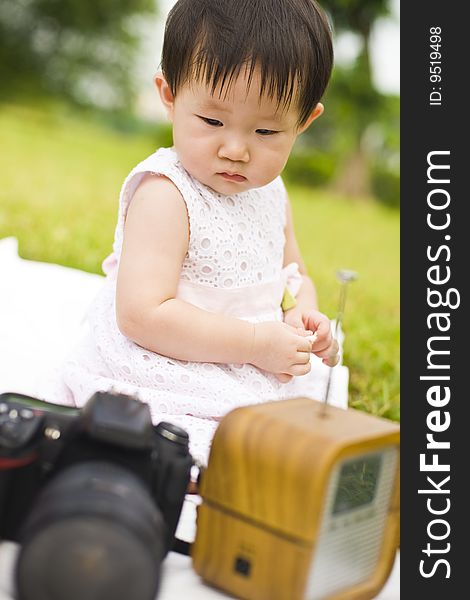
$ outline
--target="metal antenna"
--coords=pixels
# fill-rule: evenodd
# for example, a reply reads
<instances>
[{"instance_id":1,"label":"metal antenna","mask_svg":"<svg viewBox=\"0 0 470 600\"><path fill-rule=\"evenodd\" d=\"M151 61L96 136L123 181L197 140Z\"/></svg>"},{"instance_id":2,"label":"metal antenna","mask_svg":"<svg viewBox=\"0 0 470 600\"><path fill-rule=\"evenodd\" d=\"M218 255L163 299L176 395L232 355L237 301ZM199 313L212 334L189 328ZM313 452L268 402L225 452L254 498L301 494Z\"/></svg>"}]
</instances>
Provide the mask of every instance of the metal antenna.
<instances>
[{"instance_id":1,"label":"metal antenna","mask_svg":"<svg viewBox=\"0 0 470 600\"><path fill-rule=\"evenodd\" d=\"M346 300L347 285L351 282L357 280L358 274L353 271L344 269L336 272L337 279L340 283L340 292L338 308L335 323L333 338L337 340L337 335L340 329L343 319ZM327 405L328 405L333 367L330 367L329 371L323 407L323 415L325 414Z\"/></svg>"}]
</instances>

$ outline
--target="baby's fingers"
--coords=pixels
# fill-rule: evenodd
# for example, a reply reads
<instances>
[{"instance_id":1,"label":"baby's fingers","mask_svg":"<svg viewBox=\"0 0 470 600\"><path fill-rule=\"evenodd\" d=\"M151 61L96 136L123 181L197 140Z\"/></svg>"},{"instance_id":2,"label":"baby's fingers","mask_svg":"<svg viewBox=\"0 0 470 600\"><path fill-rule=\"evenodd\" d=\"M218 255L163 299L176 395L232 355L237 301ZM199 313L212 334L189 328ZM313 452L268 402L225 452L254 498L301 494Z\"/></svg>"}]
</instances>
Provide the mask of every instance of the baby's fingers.
<instances>
[{"instance_id":1,"label":"baby's fingers","mask_svg":"<svg viewBox=\"0 0 470 600\"><path fill-rule=\"evenodd\" d=\"M316 332L316 336L312 343L313 347L313 351L316 355L320 356L324 353L328 352L331 345L334 341L334 340L329 329L325 333L321 334L318 329Z\"/></svg>"},{"instance_id":2,"label":"baby's fingers","mask_svg":"<svg viewBox=\"0 0 470 600\"><path fill-rule=\"evenodd\" d=\"M305 353L309 356L312 351L312 342L311 340L312 334L305 336L298 336L296 341L296 345L297 353L301 353L305 354Z\"/></svg>"},{"instance_id":3,"label":"baby's fingers","mask_svg":"<svg viewBox=\"0 0 470 600\"><path fill-rule=\"evenodd\" d=\"M298 336L308 339L311 341L315 341L317 337L316 332L315 334L312 330L306 329L302 326L298 327L295 327L290 324L286 323L289 327L292 333L294 333Z\"/></svg>"},{"instance_id":4,"label":"baby's fingers","mask_svg":"<svg viewBox=\"0 0 470 600\"><path fill-rule=\"evenodd\" d=\"M336 356L326 358L322 360L323 364L328 365L326 366L332 367L336 366L339 362L340 358L339 354L335 355Z\"/></svg>"},{"instance_id":5,"label":"baby's fingers","mask_svg":"<svg viewBox=\"0 0 470 600\"><path fill-rule=\"evenodd\" d=\"M304 364L296 364L292 366L289 370L289 373L295 376L300 376L305 375L310 372L311 368L311 365L309 361L308 363Z\"/></svg>"},{"instance_id":6,"label":"baby's fingers","mask_svg":"<svg viewBox=\"0 0 470 600\"><path fill-rule=\"evenodd\" d=\"M323 359L327 359L335 356L338 354L339 348L338 342L334 339L333 340L329 346L325 349L318 351L315 350L314 353L317 356Z\"/></svg>"},{"instance_id":7,"label":"baby's fingers","mask_svg":"<svg viewBox=\"0 0 470 600\"><path fill-rule=\"evenodd\" d=\"M310 360L310 349L305 350L307 351L299 351L296 353L295 360L295 364L306 364L311 361Z\"/></svg>"},{"instance_id":8,"label":"baby's fingers","mask_svg":"<svg viewBox=\"0 0 470 600\"><path fill-rule=\"evenodd\" d=\"M329 349L327 353L323 358L322 362L326 365L330 367L334 367L338 364L340 359L339 348L337 341L333 339L333 342Z\"/></svg>"}]
</instances>

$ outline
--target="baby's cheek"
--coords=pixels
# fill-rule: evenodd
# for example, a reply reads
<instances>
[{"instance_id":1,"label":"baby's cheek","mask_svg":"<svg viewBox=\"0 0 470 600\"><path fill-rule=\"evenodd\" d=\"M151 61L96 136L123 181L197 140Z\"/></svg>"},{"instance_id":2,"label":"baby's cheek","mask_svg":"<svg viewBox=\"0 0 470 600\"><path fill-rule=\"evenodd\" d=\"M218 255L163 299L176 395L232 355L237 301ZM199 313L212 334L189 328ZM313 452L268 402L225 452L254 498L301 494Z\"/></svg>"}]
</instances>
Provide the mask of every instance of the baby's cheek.
<instances>
[{"instance_id":1,"label":"baby's cheek","mask_svg":"<svg viewBox=\"0 0 470 600\"><path fill-rule=\"evenodd\" d=\"M197 179L201 179L201 170L203 163L200 157L200 150L194 145L192 151L189 151L187 147L184 144L183 147L176 147L177 152L180 159L181 163L187 172Z\"/></svg>"}]
</instances>

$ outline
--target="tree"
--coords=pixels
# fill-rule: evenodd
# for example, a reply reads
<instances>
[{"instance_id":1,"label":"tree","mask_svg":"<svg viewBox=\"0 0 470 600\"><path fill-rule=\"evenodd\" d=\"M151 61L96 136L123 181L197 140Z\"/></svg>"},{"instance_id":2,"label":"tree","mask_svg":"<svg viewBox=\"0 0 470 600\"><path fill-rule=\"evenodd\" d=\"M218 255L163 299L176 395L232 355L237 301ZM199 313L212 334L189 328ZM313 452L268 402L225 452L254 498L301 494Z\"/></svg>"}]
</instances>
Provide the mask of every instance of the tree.
<instances>
[{"instance_id":1,"label":"tree","mask_svg":"<svg viewBox=\"0 0 470 600\"><path fill-rule=\"evenodd\" d=\"M380 17L389 14L388 0L322 0L321 4L329 14L335 32L340 33L347 31L357 34L361 40L361 49L355 62L350 68L336 66L329 91L326 97L327 109L326 126L332 129L335 125L328 118L328 113L336 122L336 126L341 128L341 139L335 141L340 147L339 154L345 156L336 178L336 185L341 192L354 196L369 195L371 186L369 165L367 163L367 153L364 147L364 136L370 126L379 116L383 117L386 98L373 87L370 54L370 38L374 23Z\"/></svg>"},{"instance_id":2,"label":"tree","mask_svg":"<svg viewBox=\"0 0 470 600\"><path fill-rule=\"evenodd\" d=\"M138 36L132 30L132 19L139 15L155 12L155 2L150 0L4 0L0 4L0 75L2 82L2 96L11 96L21 93L51 93L63 95L82 102L90 101L105 105L127 105L132 94L130 85Z\"/></svg>"},{"instance_id":3,"label":"tree","mask_svg":"<svg viewBox=\"0 0 470 600\"><path fill-rule=\"evenodd\" d=\"M373 26L375 22L378 18L389 14L389 0L322 0L321 4L331 16L335 30L339 33L343 31L351 31L360 36L362 44L360 56L360 64L365 77L372 88L371 68L370 63L370 38Z\"/></svg>"}]
</instances>

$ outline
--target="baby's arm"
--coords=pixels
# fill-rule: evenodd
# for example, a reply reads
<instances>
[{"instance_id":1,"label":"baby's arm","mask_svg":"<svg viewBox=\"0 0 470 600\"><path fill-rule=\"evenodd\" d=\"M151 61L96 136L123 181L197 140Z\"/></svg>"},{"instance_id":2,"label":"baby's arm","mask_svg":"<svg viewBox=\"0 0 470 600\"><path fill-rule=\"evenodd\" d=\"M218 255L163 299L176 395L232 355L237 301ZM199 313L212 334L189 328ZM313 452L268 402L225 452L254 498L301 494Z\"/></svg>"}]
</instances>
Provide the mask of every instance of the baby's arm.
<instances>
[{"instance_id":1,"label":"baby's arm","mask_svg":"<svg viewBox=\"0 0 470 600\"><path fill-rule=\"evenodd\" d=\"M175 297L183 262L188 249L189 234L188 216L183 198L172 182L164 177L146 175L133 197L127 216L117 284L116 303L117 324L122 333L141 346L165 356L187 361L227 363L251 363L270 372L285 370L292 375L305 374L310 368L308 359L311 346L306 337L287 324L277 322L254 324L232 317L211 313Z\"/></svg>"},{"instance_id":2,"label":"baby's arm","mask_svg":"<svg viewBox=\"0 0 470 600\"><path fill-rule=\"evenodd\" d=\"M284 265L294 262L298 264L302 279L302 284L296 298L296 306L284 313L284 322L294 327L312 330L317 334L312 348L312 352L323 359L323 363L333 366L338 363L338 343L332 338L329 318L318 310L318 306L316 290L313 282L307 273L295 235L291 205L287 199L287 214L285 234L286 240L284 255Z\"/></svg>"}]
</instances>

